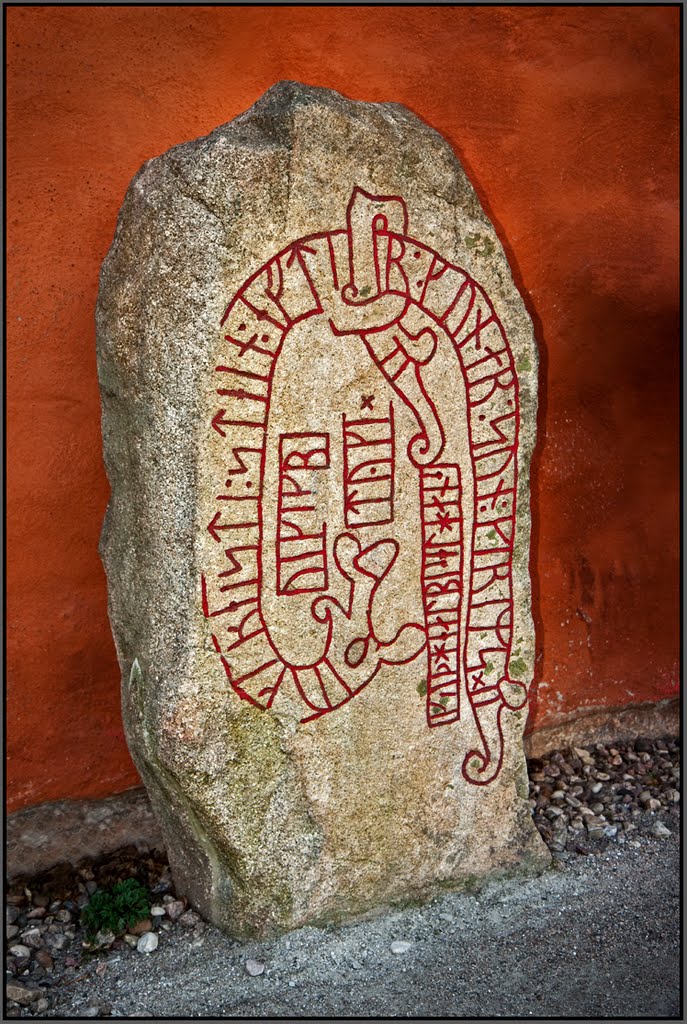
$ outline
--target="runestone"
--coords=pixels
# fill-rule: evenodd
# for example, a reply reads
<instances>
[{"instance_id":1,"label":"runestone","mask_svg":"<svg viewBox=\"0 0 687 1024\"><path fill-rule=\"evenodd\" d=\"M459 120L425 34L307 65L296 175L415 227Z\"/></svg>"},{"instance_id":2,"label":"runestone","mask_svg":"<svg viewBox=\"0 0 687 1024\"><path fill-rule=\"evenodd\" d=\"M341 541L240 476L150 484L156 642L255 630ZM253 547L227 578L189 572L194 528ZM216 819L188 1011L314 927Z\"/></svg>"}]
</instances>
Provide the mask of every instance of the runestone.
<instances>
[{"instance_id":1,"label":"runestone","mask_svg":"<svg viewBox=\"0 0 687 1024\"><path fill-rule=\"evenodd\" d=\"M178 888L218 925L239 936L266 935L304 924L341 920L494 874L540 870L549 860L530 819L522 738L535 659L529 576L529 465L535 438L537 354L531 325L499 242L451 148L416 117L399 106L355 103L329 91L282 82L238 119L145 165L130 187L102 276L98 308L98 338L105 456L113 492L102 537L112 623L123 674L123 708L128 741L162 826Z\"/></svg>"}]
</instances>

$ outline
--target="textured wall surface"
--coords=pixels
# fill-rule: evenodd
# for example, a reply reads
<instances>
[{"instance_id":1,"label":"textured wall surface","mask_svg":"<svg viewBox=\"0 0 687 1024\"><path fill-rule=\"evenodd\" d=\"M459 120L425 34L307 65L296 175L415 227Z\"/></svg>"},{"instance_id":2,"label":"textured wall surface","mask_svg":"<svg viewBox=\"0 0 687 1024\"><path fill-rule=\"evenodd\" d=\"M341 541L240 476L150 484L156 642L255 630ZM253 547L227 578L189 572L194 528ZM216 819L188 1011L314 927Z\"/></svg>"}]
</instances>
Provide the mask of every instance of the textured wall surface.
<instances>
[{"instance_id":1,"label":"textured wall surface","mask_svg":"<svg viewBox=\"0 0 687 1024\"><path fill-rule=\"evenodd\" d=\"M357 99L402 102L441 132L457 153L498 232L535 325L541 356L539 439L532 475L534 611L538 643L537 690L529 728L551 726L582 710L620 707L673 696L678 688L678 282L679 10L650 8L281 9L239 8L17 8L8 10L8 478L7 532L8 754L10 809L58 798L103 796L137 784L119 720L119 674L107 618L105 580L96 548L109 492L102 462L93 314L99 275L128 183L144 161L232 119L281 77L324 85Z\"/></svg>"}]
</instances>

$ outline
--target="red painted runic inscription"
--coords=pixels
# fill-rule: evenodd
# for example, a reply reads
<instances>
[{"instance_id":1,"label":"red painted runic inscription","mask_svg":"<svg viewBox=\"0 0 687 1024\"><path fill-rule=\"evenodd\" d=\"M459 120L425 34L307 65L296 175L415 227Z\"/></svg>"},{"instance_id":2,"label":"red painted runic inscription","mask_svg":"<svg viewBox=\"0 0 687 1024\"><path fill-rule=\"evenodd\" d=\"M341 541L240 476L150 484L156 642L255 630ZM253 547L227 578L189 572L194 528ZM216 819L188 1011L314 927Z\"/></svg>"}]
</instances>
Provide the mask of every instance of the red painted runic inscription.
<instances>
[{"instance_id":1,"label":"red painted runic inscription","mask_svg":"<svg viewBox=\"0 0 687 1024\"><path fill-rule=\"evenodd\" d=\"M486 293L467 273L409 234L406 204L400 196L373 196L356 187L347 206L345 227L296 240L251 276L231 300L222 321L225 347L215 373L216 404L207 429L224 463L205 537L212 550L200 582L202 607L229 684L237 696L265 710L284 698L302 706L302 722L314 721L344 705L368 686L381 670L409 664L425 697L429 728L470 720L480 741L463 758L463 776L480 786L495 779L503 760L502 714L525 705L526 685L510 676L513 647L513 548L515 536L519 423L517 374L507 336ZM417 601L397 610L398 594L416 588Z\"/></svg>"},{"instance_id":2,"label":"red painted runic inscription","mask_svg":"<svg viewBox=\"0 0 687 1024\"><path fill-rule=\"evenodd\" d=\"M279 471L277 557L277 593L282 594L327 591L326 523L317 521L317 508L309 482L310 474L315 470L329 469L329 434L281 434L279 441Z\"/></svg>"},{"instance_id":3,"label":"red painted runic inscription","mask_svg":"<svg viewBox=\"0 0 687 1024\"><path fill-rule=\"evenodd\" d=\"M343 413L344 501L346 526L353 528L391 523L393 519L394 437L393 406L390 402L387 416L371 416L360 418L350 418Z\"/></svg>"},{"instance_id":4,"label":"red painted runic inscription","mask_svg":"<svg viewBox=\"0 0 687 1024\"><path fill-rule=\"evenodd\" d=\"M460 648L459 644L462 574L460 471L458 465L434 465L421 469L421 499L423 532L422 547L422 587L428 643L428 675L427 712L430 726L460 719Z\"/></svg>"}]
</instances>

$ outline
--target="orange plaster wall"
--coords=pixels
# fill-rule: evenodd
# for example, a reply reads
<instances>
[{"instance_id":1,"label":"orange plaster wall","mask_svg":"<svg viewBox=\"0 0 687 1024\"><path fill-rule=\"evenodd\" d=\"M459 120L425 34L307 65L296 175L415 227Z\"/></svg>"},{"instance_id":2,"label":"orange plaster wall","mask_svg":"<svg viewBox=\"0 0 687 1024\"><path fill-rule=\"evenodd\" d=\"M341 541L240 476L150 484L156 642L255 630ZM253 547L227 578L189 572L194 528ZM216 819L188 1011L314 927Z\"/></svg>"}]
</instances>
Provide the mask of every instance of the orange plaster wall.
<instances>
[{"instance_id":1,"label":"orange plaster wall","mask_svg":"<svg viewBox=\"0 0 687 1024\"><path fill-rule=\"evenodd\" d=\"M329 86L357 99L401 101L440 131L456 149L500 235L535 323L542 354L540 441L533 474L535 616L538 630L537 693L530 725L550 724L587 706L612 707L675 695L678 685L678 68L679 12L676 7L257 8L253 7L41 7L7 9L8 112L7 563L8 792L10 810L53 798L102 796L137 784L120 725L118 671L107 618L105 578L96 549L109 489L102 465L93 313L100 270L127 185L144 161L235 117L281 77Z\"/></svg>"}]
</instances>

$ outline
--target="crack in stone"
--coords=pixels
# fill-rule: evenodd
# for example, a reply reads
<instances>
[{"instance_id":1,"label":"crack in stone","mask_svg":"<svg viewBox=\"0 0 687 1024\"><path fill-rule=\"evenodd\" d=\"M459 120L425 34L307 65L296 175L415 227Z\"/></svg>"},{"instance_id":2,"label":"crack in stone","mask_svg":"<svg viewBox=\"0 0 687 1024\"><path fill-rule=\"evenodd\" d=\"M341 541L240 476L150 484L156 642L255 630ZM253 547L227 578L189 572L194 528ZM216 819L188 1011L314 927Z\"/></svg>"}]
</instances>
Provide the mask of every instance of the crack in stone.
<instances>
[{"instance_id":1,"label":"crack in stone","mask_svg":"<svg viewBox=\"0 0 687 1024\"><path fill-rule=\"evenodd\" d=\"M222 244L227 246L227 234L224 221L220 215L209 205L207 201L191 190L193 187L183 174L178 164L171 156L164 164L165 168L169 170L176 182L186 188L179 187L178 190L181 195L200 206L209 214L211 218L219 224L223 239Z\"/></svg>"}]
</instances>

